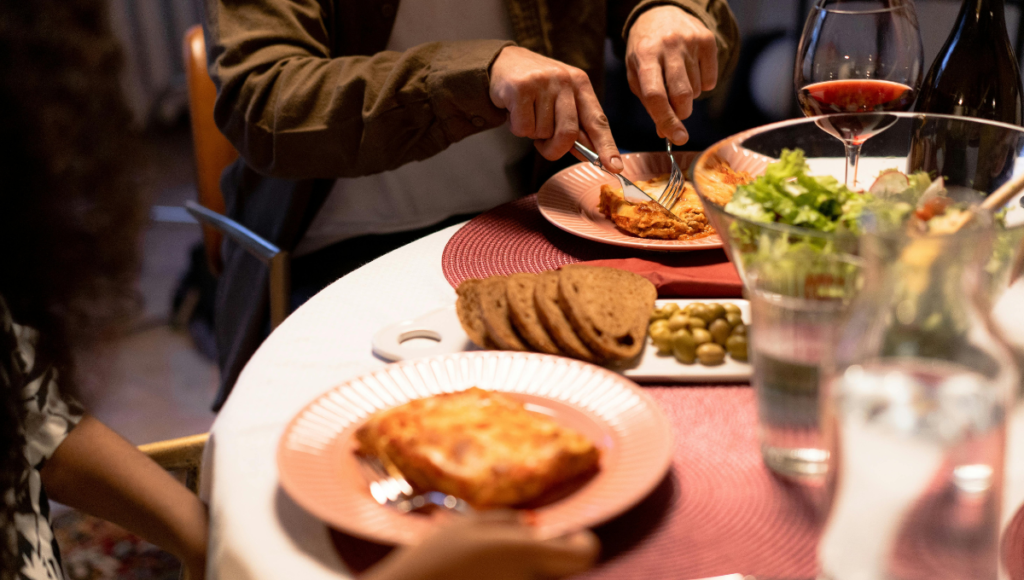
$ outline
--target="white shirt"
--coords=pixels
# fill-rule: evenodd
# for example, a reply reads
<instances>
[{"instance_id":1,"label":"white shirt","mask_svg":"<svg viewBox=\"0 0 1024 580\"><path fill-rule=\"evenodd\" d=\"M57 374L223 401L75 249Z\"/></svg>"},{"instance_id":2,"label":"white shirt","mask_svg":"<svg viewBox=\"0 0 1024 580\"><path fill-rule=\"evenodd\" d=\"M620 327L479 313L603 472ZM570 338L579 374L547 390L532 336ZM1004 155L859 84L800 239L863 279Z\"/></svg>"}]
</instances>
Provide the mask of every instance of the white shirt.
<instances>
[{"instance_id":1,"label":"white shirt","mask_svg":"<svg viewBox=\"0 0 1024 580\"><path fill-rule=\"evenodd\" d=\"M532 145L530 140L516 137L504 126L473 135L426 160L407 164L393 171L364 177L337 179L328 197L294 252L296 256L308 253L345 239L371 233L389 233L425 227L454 215L484 211L514 198L518 195L511 173L512 165L524 157ZM403 51L426 42L489 39L509 40L513 38L510 19L502 0L405 0L401 2L386 50Z\"/></svg>"}]
</instances>

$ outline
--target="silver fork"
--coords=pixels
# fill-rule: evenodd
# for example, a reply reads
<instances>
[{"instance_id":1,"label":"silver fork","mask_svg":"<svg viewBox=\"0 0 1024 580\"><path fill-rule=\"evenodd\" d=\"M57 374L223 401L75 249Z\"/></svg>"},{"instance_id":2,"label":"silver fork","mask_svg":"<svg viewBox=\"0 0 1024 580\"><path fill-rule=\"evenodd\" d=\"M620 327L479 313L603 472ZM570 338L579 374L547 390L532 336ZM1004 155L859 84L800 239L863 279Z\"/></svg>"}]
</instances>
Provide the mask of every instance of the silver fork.
<instances>
[{"instance_id":1,"label":"silver fork","mask_svg":"<svg viewBox=\"0 0 1024 580\"><path fill-rule=\"evenodd\" d=\"M666 146L672 167L669 181L665 188L659 196L658 203L670 211L681 195L684 188L684 176L675 159L672 153L672 143L666 138Z\"/></svg>"},{"instance_id":2,"label":"silver fork","mask_svg":"<svg viewBox=\"0 0 1024 580\"><path fill-rule=\"evenodd\" d=\"M393 507L405 513L422 509L431 505L465 514L472 513L473 509L467 502L454 496L434 491L418 494L395 466L376 457L368 457L357 455L364 476L369 483L371 495L379 504Z\"/></svg>"},{"instance_id":3,"label":"silver fork","mask_svg":"<svg viewBox=\"0 0 1024 580\"><path fill-rule=\"evenodd\" d=\"M598 155L577 141L574 146L591 164L617 178L623 190L623 196L628 201L649 200L653 201L657 204L666 212L671 214L670 210L657 198L641 189L626 178L620 174L609 172L603 165L600 160Z\"/></svg>"}]
</instances>

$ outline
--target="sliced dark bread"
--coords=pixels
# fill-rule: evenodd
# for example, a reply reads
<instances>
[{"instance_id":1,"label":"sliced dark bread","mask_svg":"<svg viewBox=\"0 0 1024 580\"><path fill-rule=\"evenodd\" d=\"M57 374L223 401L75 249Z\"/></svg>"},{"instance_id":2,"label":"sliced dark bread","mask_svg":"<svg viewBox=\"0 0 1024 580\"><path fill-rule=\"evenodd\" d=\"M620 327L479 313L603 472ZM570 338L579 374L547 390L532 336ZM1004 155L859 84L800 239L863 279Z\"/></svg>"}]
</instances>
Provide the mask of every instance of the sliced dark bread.
<instances>
[{"instance_id":1,"label":"sliced dark bread","mask_svg":"<svg viewBox=\"0 0 1024 580\"><path fill-rule=\"evenodd\" d=\"M488 337L501 349L506 350L525 351L529 349L513 328L509 317L507 297L507 278L503 276L492 276L482 281L479 289L480 311Z\"/></svg>"},{"instance_id":2,"label":"sliced dark bread","mask_svg":"<svg viewBox=\"0 0 1024 580\"><path fill-rule=\"evenodd\" d=\"M539 319L535 305L534 294L538 275L530 273L519 273L508 276L507 293L509 316L514 327L533 350L545 353L558 355L562 353Z\"/></svg>"},{"instance_id":3,"label":"sliced dark bread","mask_svg":"<svg viewBox=\"0 0 1024 580\"><path fill-rule=\"evenodd\" d=\"M471 341L481 348L490 349L495 348L495 344L489 338L483 321L479 296L481 286L484 281L479 279L469 279L462 282L456 290L457 294L456 309L459 320L464 330Z\"/></svg>"},{"instance_id":4,"label":"sliced dark bread","mask_svg":"<svg viewBox=\"0 0 1024 580\"><path fill-rule=\"evenodd\" d=\"M658 294L654 285L645 278L627 271L610 268L575 265L567 265L560 270L558 280L559 304L576 333L593 353L608 361L623 361L632 359L638 355L644 347L648 322Z\"/></svg>"},{"instance_id":5,"label":"sliced dark bread","mask_svg":"<svg viewBox=\"0 0 1024 580\"><path fill-rule=\"evenodd\" d=\"M539 319L544 327L560 348L566 355L594 363L598 359L576 334L559 305L558 300L559 273L555 271L549 271L538 274L534 295L535 305Z\"/></svg>"}]
</instances>

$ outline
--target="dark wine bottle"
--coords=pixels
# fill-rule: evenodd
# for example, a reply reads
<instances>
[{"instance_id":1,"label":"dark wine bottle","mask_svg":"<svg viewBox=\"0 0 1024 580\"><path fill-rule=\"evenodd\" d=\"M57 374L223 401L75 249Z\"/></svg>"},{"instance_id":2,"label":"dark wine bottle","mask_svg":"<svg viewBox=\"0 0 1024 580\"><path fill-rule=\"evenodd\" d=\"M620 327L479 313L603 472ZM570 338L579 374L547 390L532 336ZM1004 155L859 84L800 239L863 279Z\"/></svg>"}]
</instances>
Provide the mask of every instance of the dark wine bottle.
<instances>
[{"instance_id":1,"label":"dark wine bottle","mask_svg":"<svg viewBox=\"0 0 1024 580\"><path fill-rule=\"evenodd\" d=\"M965 0L952 31L931 67L922 85L916 105L917 112L973 117L1020 125L1024 111L1024 96L1019 67L1008 38L1004 13L1004 0ZM987 191L1006 180L1012 169L1012 157L1007 155L1007 143L993 142L984 126L972 126L956 121L924 118L914 130L907 170L911 172L922 170L945 178L948 185L966 186L979 191Z\"/></svg>"},{"instance_id":2,"label":"dark wine bottle","mask_svg":"<svg viewBox=\"0 0 1024 580\"><path fill-rule=\"evenodd\" d=\"M1003 0L964 0L960 13L952 31L931 67L922 85L917 104L917 111L983 118L1020 125L1024 108L1022 84L1018 63L1013 53L1007 32Z\"/></svg>"}]
</instances>

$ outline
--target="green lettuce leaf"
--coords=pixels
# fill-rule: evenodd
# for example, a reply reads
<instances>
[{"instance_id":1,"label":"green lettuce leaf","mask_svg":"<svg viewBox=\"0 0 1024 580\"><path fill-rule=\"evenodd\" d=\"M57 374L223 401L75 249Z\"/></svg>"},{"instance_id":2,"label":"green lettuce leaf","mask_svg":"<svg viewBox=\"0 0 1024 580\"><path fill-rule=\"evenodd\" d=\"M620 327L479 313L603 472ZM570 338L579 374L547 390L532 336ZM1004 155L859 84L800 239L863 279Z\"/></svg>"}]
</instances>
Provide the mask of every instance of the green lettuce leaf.
<instances>
[{"instance_id":1,"label":"green lettuce leaf","mask_svg":"<svg viewBox=\"0 0 1024 580\"><path fill-rule=\"evenodd\" d=\"M728 213L760 223L775 222L826 232L841 230L859 233L859 219L869 195L853 192L832 176L808 176L808 167L803 151L784 149L779 160L768 165L764 173L749 184L740 186L725 209Z\"/></svg>"}]
</instances>

